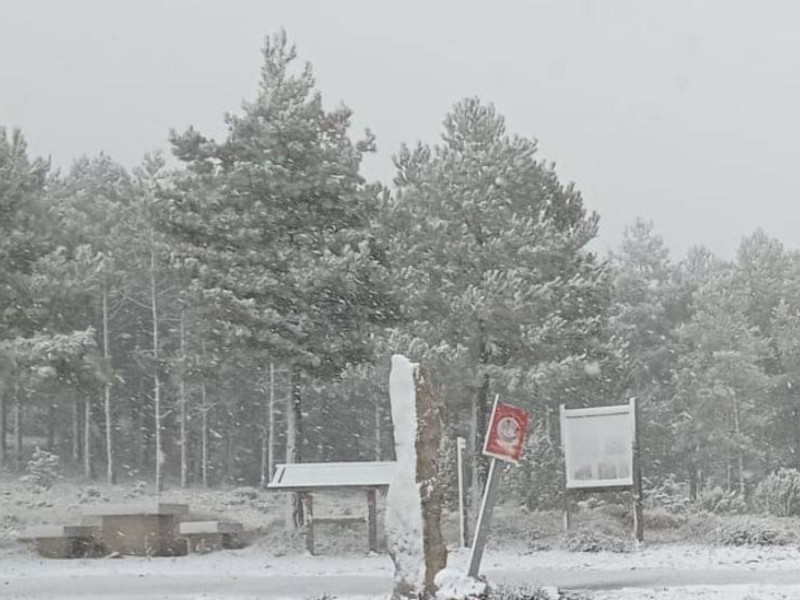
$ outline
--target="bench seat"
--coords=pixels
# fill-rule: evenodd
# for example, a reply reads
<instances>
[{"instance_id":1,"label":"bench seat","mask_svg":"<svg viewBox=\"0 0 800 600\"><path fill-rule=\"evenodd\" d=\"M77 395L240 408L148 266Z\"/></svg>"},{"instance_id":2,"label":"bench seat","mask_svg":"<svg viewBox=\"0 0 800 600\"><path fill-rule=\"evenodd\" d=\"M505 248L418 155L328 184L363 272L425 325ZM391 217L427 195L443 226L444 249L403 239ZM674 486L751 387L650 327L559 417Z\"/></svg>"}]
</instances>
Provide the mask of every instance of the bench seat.
<instances>
[{"instance_id":1,"label":"bench seat","mask_svg":"<svg viewBox=\"0 0 800 600\"><path fill-rule=\"evenodd\" d=\"M237 548L241 546L238 534L243 530L242 523L223 521L190 521L180 523L180 534L187 542L188 552L201 553L219 550Z\"/></svg>"},{"instance_id":2,"label":"bench seat","mask_svg":"<svg viewBox=\"0 0 800 600\"><path fill-rule=\"evenodd\" d=\"M97 541L98 528L92 526L82 525L44 525L27 528L20 537L21 541L33 543L37 551L41 556L49 558L74 558L100 555L103 551Z\"/></svg>"}]
</instances>

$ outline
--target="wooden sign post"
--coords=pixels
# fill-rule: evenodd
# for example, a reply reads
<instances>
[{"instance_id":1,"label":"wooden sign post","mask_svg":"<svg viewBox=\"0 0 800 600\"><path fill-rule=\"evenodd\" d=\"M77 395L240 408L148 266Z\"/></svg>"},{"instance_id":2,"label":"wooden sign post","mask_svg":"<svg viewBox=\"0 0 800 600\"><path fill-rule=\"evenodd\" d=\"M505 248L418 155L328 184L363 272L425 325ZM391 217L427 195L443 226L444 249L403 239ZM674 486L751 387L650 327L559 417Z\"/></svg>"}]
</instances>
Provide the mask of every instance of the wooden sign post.
<instances>
[{"instance_id":1,"label":"wooden sign post","mask_svg":"<svg viewBox=\"0 0 800 600\"><path fill-rule=\"evenodd\" d=\"M458 437L456 441L457 461L459 516L459 545L462 547L467 547L467 514L465 502L464 454L466 450L466 439L462 437Z\"/></svg>"},{"instance_id":2,"label":"wooden sign post","mask_svg":"<svg viewBox=\"0 0 800 600\"><path fill-rule=\"evenodd\" d=\"M570 493L579 490L586 492L605 492L630 491L632 496L634 536L637 541L643 541L643 502L639 437L638 413L635 399L631 399L628 404L574 409L568 409L562 404L560 408L561 437L565 468L564 507L564 523L567 530L570 525Z\"/></svg>"}]
</instances>

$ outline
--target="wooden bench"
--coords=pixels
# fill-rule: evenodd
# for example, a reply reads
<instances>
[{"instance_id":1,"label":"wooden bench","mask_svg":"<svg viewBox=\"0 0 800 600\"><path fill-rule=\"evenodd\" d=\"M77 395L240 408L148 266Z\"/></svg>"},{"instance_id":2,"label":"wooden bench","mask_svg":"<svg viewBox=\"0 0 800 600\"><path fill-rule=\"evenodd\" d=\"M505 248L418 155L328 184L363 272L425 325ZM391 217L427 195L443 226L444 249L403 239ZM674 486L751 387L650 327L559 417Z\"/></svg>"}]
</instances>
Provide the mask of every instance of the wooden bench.
<instances>
[{"instance_id":1,"label":"wooden bench","mask_svg":"<svg viewBox=\"0 0 800 600\"><path fill-rule=\"evenodd\" d=\"M34 543L37 552L42 556L49 558L76 558L100 555L103 551L97 541L97 528L85 525L47 525L28 528L20 538L21 541Z\"/></svg>"},{"instance_id":2,"label":"wooden bench","mask_svg":"<svg viewBox=\"0 0 800 600\"><path fill-rule=\"evenodd\" d=\"M225 549L230 549L240 547L238 535L242 530L242 524L237 522L215 521L190 521L180 523L180 535L186 540L188 552L203 553Z\"/></svg>"}]
</instances>

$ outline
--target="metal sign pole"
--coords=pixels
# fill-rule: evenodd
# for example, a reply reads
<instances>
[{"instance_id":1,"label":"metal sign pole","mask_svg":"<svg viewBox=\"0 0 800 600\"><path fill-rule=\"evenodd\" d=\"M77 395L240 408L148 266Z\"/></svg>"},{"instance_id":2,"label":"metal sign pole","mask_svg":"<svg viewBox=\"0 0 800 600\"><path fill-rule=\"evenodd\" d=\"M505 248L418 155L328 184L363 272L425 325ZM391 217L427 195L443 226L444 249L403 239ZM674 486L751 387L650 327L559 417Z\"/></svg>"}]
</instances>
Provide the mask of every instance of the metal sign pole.
<instances>
[{"instance_id":1,"label":"metal sign pole","mask_svg":"<svg viewBox=\"0 0 800 600\"><path fill-rule=\"evenodd\" d=\"M496 501L500 478L501 469L498 465L498 460L494 458L491 461L486 485L477 523L473 541L468 571L468 575L472 577L477 577L479 573L480 565L488 535L493 507Z\"/></svg>"},{"instance_id":2,"label":"metal sign pole","mask_svg":"<svg viewBox=\"0 0 800 600\"><path fill-rule=\"evenodd\" d=\"M466 547L467 543L465 501L463 457L466 446L466 439L462 437L458 437L456 441L457 455L458 485L459 518L460 544L461 547Z\"/></svg>"}]
</instances>

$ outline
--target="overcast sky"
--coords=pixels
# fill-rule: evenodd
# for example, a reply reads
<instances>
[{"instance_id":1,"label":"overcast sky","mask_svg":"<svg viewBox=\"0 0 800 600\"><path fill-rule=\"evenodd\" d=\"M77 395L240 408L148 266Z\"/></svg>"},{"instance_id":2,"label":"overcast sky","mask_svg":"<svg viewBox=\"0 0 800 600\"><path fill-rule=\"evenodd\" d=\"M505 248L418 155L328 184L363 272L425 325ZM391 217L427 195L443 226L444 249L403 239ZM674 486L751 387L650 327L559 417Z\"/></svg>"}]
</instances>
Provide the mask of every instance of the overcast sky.
<instances>
[{"instance_id":1,"label":"overcast sky","mask_svg":"<svg viewBox=\"0 0 800 600\"><path fill-rule=\"evenodd\" d=\"M514 132L539 139L541 156L555 162L562 179L576 181L589 207L601 214L600 250L618 245L623 227L638 215L652 220L678 259L692 244L702 244L725 256L732 256L740 238L759 226L791 248L800 248L797 141L800 136L800 3L789 1L693 0L411 1L135 0L0 0L0 124L22 128L34 153L51 156L57 166L67 166L75 157L103 150L130 167L149 149L165 148L168 129L194 126L217 137L224 133L222 114L236 110L256 89L263 37L285 26L303 58L311 62L328 105L343 101L355 111L355 126L375 131L380 151L366 163L366 175L391 182L391 158L402 142L437 141L443 116L457 99L473 94L495 103Z\"/></svg>"}]
</instances>

